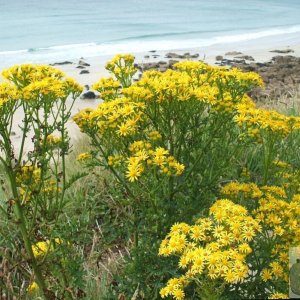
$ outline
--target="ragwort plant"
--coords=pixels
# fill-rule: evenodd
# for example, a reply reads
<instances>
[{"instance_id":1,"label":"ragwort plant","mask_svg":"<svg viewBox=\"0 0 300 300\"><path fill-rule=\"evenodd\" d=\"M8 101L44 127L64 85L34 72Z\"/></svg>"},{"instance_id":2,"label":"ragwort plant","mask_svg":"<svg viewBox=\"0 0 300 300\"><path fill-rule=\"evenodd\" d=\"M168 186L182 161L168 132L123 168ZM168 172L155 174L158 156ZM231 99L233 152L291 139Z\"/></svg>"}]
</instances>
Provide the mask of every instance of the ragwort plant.
<instances>
[{"instance_id":1,"label":"ragwort plant","mask_svg":"<svg viewBox=\"0 0 300 300\"><path fill-rule=\"evenodd\" d=\"M65 78L62 72L48 66L27 65L17 66L4 70L2 74L5 80L0 86L0 145L1 151L0 160L5 191L8 201L0 203L1 217L7 228L1 226L1 262L8 261L9 268L14 277L10 278L13 283L2 282L8 293L23 299L27 293L32 294L36 293L50 300L54 297L74 299L73 278L70 270L74 268L70 253L74 253L72 246L68 241L62 239L57 229L66 202L65 193L73 180L67 180L66 170L66 157L70 150L70 141L66 127L74 101L80 94L82 89L73 79ZM17 122L21 130L20 142L18 146L12 143L12 125ZM29 142L32 146L29 152L24 146Z\"/></svg>"},{"instance_id":2,"label":"ragwort plant","mask_svg":"<svg viewBox=\"0 0 300 300\"><path fill-rule=\"evenodd\" d=\"M213 286L209 293L214 294L216 290L220 291L219 297L229 297L229 299L288 299L289 267L289 248L299 245L300 241L299 214L300 210L299 181L298 177L297 191L289 184L259 186L253 183L245 183L233 182L226 185L222 188L222 195L228 198L217 200L210 209L210 216L206 218L201 218L193 225L182 223L174 224L166 238L161 244L159 254L166 257L172 255L179 256L179 267L186 272L180 277L170 279L160 293L162 298L169 296L176 300L185 299L185 289L192 284L198 298L203 299L203 282L207 282L207 286Z\"/></svg>"},{"instance_id":3,"label":"ragwort plant","mask_svg":"<svg viewBox=\"0 0 300 300\"><path fill-rule=\"evenodd\" d=\"M133 64L135 59L130 55L119 55L106 65L112 76L108 78L101 79L93 86L99 93L104 102L95 109L85 109L73 117L80 129L90 137L93 150L80 156L89 166L98 165L110 170L123 187L126 205L130 207L133 213L126 225L129 233L133 240L134 247L131 252L133 260L128 277L131 283L121 287L127 297L137 291L142 298L156 297L159 287L159 282L164 277L161 262L155 256L159 246L157 241L164 236L168 227L179 218L187 222L197 211L201 214L209 207L218 191L218 185L223 181L235 175L234 165L243 150L236 141L239 134L233 118L237 115L237 104L250 102L246 94L253 86L262 85L262 79L255 73L244 73L236 69L228 69L209 66L202 62L182 62L175 64L175 70L168 70L164 73L153 71L144 72L140 80L132 84L132 79L136 71Z\"/></svg>"},{"instance_id":4,"label":"ragwort plant","mask_svg":"<svg viewBox=\"0 0 300 300\"><path fill-rule=\"evenodd\" d=\"M248 169L244 168L238 181L233 181L225 185L221 190L221 194L224 198L216 201L210 209L210 218L199 218L193 226L183 223L174 224L166 237L161 244L159 254L164 257L179 256L178 266L184 273L180 276L171 278L160 292L162 298L169 297L177 300L188 299L193 295L203 300L208 293L208 298L213 297L218 290L218 298L241 299L288 299L289 267L289 248L298 246L300 242L299 235L299 214L300 210L299 193L299 162L296 155L291 155L298 150L300 117L286 116L274 111L269 111L257 108L250 100L247 104L239 104L237 108L238 112L234 119L240 129L240 142L251 151L245 151L245 164L251 167Z\"/></svg>"}]
</instances>

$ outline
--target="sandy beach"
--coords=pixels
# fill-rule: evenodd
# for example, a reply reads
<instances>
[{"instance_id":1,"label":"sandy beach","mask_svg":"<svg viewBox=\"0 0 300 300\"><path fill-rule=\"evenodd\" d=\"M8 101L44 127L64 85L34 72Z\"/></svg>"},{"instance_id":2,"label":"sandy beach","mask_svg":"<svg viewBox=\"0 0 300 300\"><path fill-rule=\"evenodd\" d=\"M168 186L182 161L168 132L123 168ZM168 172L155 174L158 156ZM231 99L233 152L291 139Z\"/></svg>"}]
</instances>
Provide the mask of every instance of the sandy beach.
<instances>
[{"instance_id":1,"label":"sandy beach","mask_svg":"<svg viewBox=\"0 0 300 300\"><path fill-rule=\"evenodd\" d=\"M192 55L199 54L195 60L202 60L209 64L215 65L217 62L215 57L220 56L224 59L233 59L235 55L230 53L239 52L243 55L252 56L255 62L266 62L271 60L275 55L292 55L300 58L300 37L296 34L289 34L280 36L256 39L255 40L232 43L227 43L217 44L207 47L189 49L181 48L170 50L159 50L153 49L148 52L137 52L132 54L136 57L136 63L141 64L152 63L169 60L166 56L167 53L174 53L181 55L188 53ZM62 61L55 61L50 64L63 71L68 76L77 80L81 85L91 87L91 85L101 78L109 75L104 66L116 53L111 54L113 55L107 56L84 57L68 60L69 64ZM79 99L76 100L72 110L72 116L84 108L89 107L93 108L101 103L101 99ZM81 138L81 134L75 123L71 119L68 124L68 129L73 142ZM12 137L12 142L18 151L21 133L18 122L15 122L13 128L14 134ZM31 142L29 137L25 147L26 152L31 149ZM80 60L87 64L87 66L78 68ZM285 51L288 53L282 53L270 52L276 50ZM18 113L15 120L19 120L23 117Z\"/></svg>"}]
</instances>

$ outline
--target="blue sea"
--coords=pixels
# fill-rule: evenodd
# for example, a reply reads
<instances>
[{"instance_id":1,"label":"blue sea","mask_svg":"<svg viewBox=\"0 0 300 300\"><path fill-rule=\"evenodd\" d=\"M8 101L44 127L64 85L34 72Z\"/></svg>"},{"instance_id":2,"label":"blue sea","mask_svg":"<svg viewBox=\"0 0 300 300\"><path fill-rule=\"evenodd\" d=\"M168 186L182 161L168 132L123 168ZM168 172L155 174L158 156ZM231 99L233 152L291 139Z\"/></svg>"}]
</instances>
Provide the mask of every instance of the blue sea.
<instances>
[{"instance_id":1,"label":"blue sea","mask_svg":"<svg viewBox=\"0 0 300 300\"><path fill-rule=\"evenodd\" d=\"M73 59L81 57L104 56L120 52L143 52L153 50L162 50L208 46L218 43L229 43L285 34L300 34L300 0L151 0L12 0L0 0L0 68L16 63L29 62L41 63Z\"/></svg>"}]
</instances>

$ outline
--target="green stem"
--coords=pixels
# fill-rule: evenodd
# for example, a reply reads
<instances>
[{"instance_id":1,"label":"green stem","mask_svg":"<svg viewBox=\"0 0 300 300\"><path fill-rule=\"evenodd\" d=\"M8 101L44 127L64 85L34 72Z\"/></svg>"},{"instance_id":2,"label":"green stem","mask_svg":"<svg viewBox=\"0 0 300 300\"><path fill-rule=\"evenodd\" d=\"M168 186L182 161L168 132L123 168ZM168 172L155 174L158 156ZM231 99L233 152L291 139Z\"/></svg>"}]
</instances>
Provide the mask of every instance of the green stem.
<instances>
[{"instance_id":1,"label":"green stem","mask_svg":"<svg viewBox=\"0 0 300 300\"><path fill-rule=\"evenodd\" d=\"M273 153L273 149L274 143L273 139L269 136L267 141L263 143L263 147L264 155L263 154L264 159L264 163L263 178L263 185L265 185L268 183L269 177L270 165L272 161Z\"/></svg>"},{"instance_id":2,"label":"green stem","mask_svg":"<svg viewBox=\"0 0 300 300\"><path fill-rule=\"evenodd\" d=\"M30 258L30 262L34 271L35 277L36 277L36 281L44 296L45 296L45 292L47 288L40 269L38 265L32 250L32 245L27 231L25 218L23 212L22 207L19 200L18 193L16 188L16 184L12 173L9 169L8 171L13 195L16 204L15 205L15 210L18 220L17 224L21 232L25 247L26 251Z\"/></svg>"}]
</instances>

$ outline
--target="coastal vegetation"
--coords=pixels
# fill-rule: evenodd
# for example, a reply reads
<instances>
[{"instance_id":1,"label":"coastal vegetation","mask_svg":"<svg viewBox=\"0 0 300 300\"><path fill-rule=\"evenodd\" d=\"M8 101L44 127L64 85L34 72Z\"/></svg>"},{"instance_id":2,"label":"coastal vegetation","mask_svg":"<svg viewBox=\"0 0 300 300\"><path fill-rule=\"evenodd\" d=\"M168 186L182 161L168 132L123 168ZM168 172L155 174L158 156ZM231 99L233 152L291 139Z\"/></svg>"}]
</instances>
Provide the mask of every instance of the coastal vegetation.
<instances>
[{"instance_id":1,"label":"coastal vegetation","mask_svg":"<svg viewBox=\"0 0 300 300\"><path fill-rule=\"evenodd\" d=\"M252 89L264 86L261 77L253 72L244 72L238 69L210 66L200 61L179 62L164 72L150 70L143 73L139 81L134 80L137 71L132 55L118 55L105 65L112 76L98 80L93 86L103 101L96 109L87 108L72 117L84 135L80 143L71 144L66 125L71 116L72 104L83 90L77 83L52 67L28 65L15 66L2 72L6 81L0 85L1 186L3 191L0 206L0 263L3 269L0 280L3 295L11 295L18 299L245 299L267 298L272 299L286 298L288 293L288 248L300 244L299 214L300 210L300 158L299 154L300 132L300 119L293 110L286 114L260 107L248 96ZM10 140L13 122L19 122L23 133L20 149L15 149ZM32 149L25 153L24 146L27 139L32 140ZM23 121L16 120L16 113L23 110Z\"/></svg>"}]
</instances>

